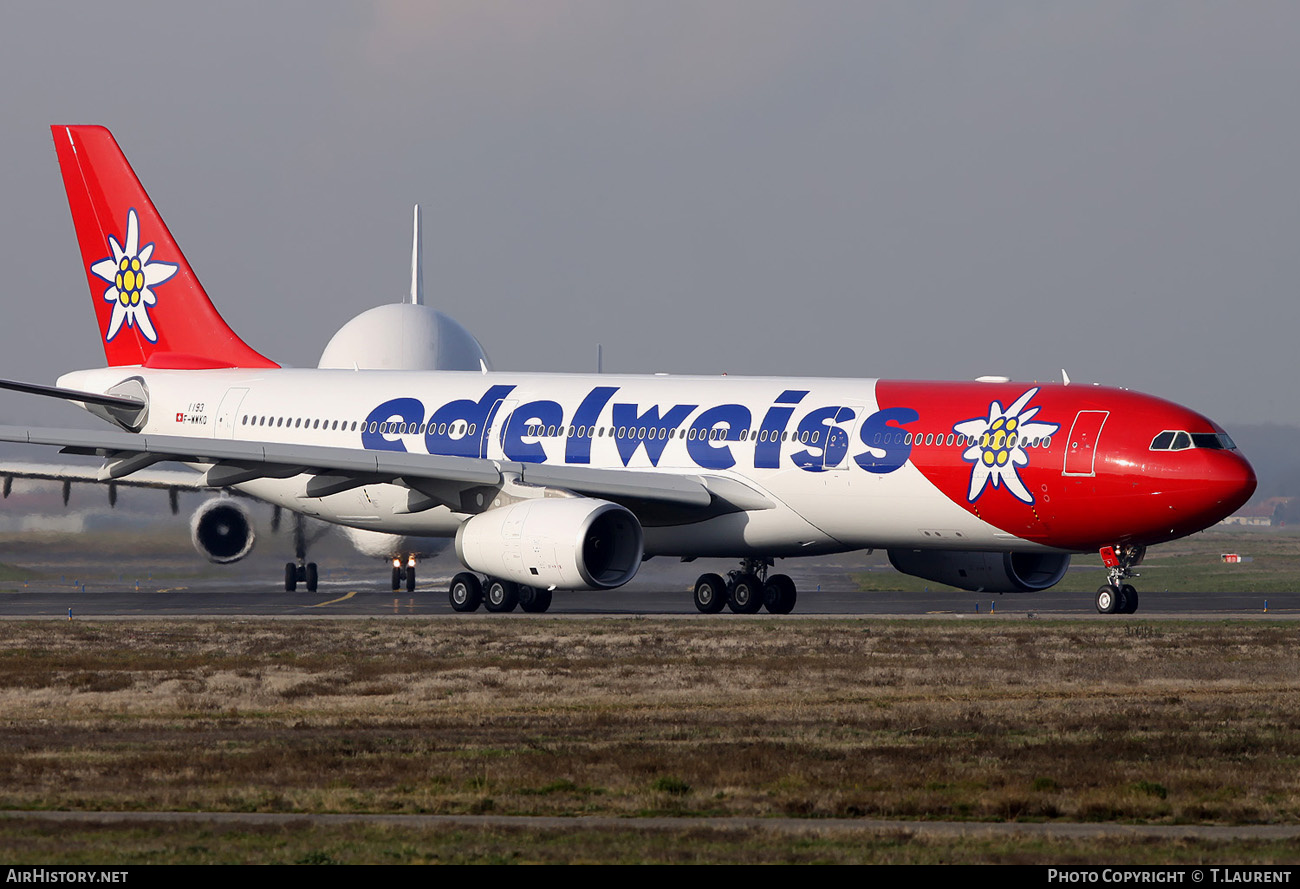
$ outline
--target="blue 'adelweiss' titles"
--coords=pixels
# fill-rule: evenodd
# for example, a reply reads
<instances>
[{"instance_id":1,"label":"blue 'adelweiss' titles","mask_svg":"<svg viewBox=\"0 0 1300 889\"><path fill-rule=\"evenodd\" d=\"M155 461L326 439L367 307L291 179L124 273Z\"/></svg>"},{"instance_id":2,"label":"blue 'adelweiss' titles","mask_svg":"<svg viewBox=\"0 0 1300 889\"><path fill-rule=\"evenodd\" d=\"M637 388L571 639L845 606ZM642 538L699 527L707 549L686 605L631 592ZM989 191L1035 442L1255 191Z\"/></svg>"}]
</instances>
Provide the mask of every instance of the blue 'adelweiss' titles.
<instances>
[{"instance_id":1,"label":"blue 'adelweiss' titles","mask_svg":"<svg viewBox=\"0 0 1300 889\"><path fill-rule=\"evenodd\" d=\"M564 406L548 399L507 407L508 413L498 428L502 451L508 460L526 463L556 461L562 448L564 464L590 464L593 440L611 437L624 467L630 463L639 448L653 467L658 465L667 446L684 444L688 459L699 468L721 470L736 466L732 444L748 439L755 469L780 469L783 447L801 449L785 455L796 467L813 472L839 467L850 450L850 435L858 409L844 406L823 406L804 412L792 434L787 436L791 420L809 390L784 390L765 412L755 430L751 409L740 404L648 406L611 401L620 387L600 386L592 388L567 420ZM423 444L429 454L486 458L490 432L515 385L494 385L479 400L461 399L445 403L427 416L423 402L411 396L387 400L371 411L360 436L364 448L406 452L410 437L424 427ZM891 473L906 463L911 451L903 426L917 420L920 415L906 407L880 409L860 421L857 438L870 449L853 456L853 462L872 473ZM573 434L551 437L537 434L537 427L573 428ZM599 420L608 405L610 422Z\"/></svg>"}]
</instances>

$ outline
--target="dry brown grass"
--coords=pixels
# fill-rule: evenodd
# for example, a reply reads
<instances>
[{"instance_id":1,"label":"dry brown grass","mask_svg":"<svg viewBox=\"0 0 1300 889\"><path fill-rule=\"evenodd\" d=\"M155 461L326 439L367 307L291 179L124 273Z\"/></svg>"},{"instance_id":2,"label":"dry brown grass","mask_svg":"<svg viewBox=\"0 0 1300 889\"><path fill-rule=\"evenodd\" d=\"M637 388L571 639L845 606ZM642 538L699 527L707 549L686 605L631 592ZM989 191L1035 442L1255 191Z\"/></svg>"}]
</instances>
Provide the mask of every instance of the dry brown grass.
<instances>
[{"instance_id":1,"label":"dry brown grass","mask_svg":"<svg viewBox=\"0 0 1300 889\"><path fill-rule=\"evenodd\" d=\"M9 622L0 626L0 808L563 814L705 813L763 815L1294 823L1300 816L1300 661L1294 625L1262 623L1069 623L970 621L481 620Z\"/></svg>"}]
</instances>

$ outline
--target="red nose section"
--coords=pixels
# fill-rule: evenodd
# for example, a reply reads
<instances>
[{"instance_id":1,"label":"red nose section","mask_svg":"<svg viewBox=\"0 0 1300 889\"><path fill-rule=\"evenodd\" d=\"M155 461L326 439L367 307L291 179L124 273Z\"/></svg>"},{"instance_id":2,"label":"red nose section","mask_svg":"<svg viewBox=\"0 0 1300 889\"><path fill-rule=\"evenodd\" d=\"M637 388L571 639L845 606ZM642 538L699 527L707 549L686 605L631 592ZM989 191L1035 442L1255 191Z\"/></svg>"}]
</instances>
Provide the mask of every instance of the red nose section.
<instances>
[{"instance_id":1,"label":"red nose section","mask_svg":"<svg viewBox=\"0 0 1300 889\"><path fill-rule=\"evenodd\" d=\"M1119 542L1146 545L1168 541L1204 530L1236 512L1255 492L1255 470L1238 451L1191 448L1180 451L1151 451L1146 446L1116 449L1106 456L1106 469L1112 478L1113 490L1126 492L1116 497L1108 515L1096 515L1096 531Z\"/></svg>"},{"instance_id":2,"label":"red nose section","mask_svg":"<svg viewBox=\"0 0 1300 889\"><path fill-rule=\"evenodd\" d=\"M1171 480L1168 506L1177 536L1197 531L1214 524L1232 514L1249 500L1257 487L1257 480L1253 469L1247 460L1235 451L1210 451L1196 455L1203 458L1203 466L1192 472L1184 472L1175 480Z\"/></svg>"},{"instance_id":3,"label":"red nose section","mask_svg":"<svg viewBox=\"0 0 1300 889\"><path fill-rule=\"evenodd\" d=\"M1110 476L1111 487L1118 495L1107 510L1093 514L1092 528L1097 537L1121 542L1148 545L1176 539L1210 527L1233 513L1249 500L1256 488L1256 476L1249 462L1236 450L1194 448L1175 451L1152 451L1145 447L1118 448L1105 455L1106 474Z\"/></svg>"},{"instance_id":4,"label":"red nose section","mask_svg":"<svg viewBox=\"0 0 1300 889\"><path fill-rule=\"evenodd\" d=\"M1059 549L1085 552L1120 543L1146 545L1171 540L1209 527L1239 509L1257 487L1254 471L1221 428L1206 417L1171 402L1123 389L1039 384L933 383L880 381L876 395L882 408L901 408L893 431L882 429L883 445L903 445L909 462L954 503L1009 535Z\"/></svg>"}]
</instances>

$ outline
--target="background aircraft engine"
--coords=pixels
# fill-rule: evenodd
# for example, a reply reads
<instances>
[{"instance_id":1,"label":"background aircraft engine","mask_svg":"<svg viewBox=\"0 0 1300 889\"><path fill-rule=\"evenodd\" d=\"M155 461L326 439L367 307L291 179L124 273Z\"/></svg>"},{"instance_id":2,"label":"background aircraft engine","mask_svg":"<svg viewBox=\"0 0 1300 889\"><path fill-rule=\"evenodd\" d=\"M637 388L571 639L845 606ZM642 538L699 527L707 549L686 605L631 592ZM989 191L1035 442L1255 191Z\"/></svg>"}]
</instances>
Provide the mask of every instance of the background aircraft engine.
<instances>
[{"instance_id":1,"label":"background aircraft engine","mask_svg":"<svg viewBox=\"0 0 1300 889\"><path fill-rule=\"evenodd\" d=\"M634 577L643 556L643 532L633 513L615 503L589 498L543 498L497 508L470 518L459 527L455 541L457 555L466 567L487 575L534 587L573 589L611 589L622 585Z\"/></svg>"},{"instance_id":2,"label":"background aircraft engine","mask_svg":"<svg viewBox=\"0 0 1300 889\"><path fill-rule=\"evenodd\" d=\"M1059 582L1069 566L1070 558L1068 554L1042 553L1003 553L910 549L892 549L887 552L891 563L899 572L972 591L1001 592L1035 592L1047 589Z\"/></svg>"},{"instance_id":3,"label":"background aircraft engine","mask_svg":"<svg viewBox=\"0 0 1300 889\"><path fill-rule=\"evenodd\" d=\"M191 538L196 549L214 563L231 563L244 558L251 550L255 541L255 532L247 509L235 500L226 497L208 500L197 509L191 520Z\"/></svg>"}]
</instances>

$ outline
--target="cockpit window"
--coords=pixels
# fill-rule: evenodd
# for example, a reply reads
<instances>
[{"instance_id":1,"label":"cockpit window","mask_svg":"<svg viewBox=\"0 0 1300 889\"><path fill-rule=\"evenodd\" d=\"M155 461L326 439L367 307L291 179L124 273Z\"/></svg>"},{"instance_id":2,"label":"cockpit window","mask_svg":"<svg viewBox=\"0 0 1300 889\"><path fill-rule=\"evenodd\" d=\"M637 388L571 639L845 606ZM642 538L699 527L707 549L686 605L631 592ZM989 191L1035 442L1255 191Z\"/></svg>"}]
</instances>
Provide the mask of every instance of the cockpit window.
<instances>
[{"instance_id":1,"label":"cockpit window","mask_svg":"<svg viewBox=\"0 0 1300 889\"><path fill-rule=\"evenodd\" d=\"M1236 450L1235 442L1225 433L1189 433L1185 431L1166 430L1155 436L1149 449L1153 451L1175 451L1193 448L1204 449L1218 449Z\"/></svg>"},{"instance_id":2,"label":"cockpit window","mask_svg":"<svg viewBox=\"0 0 1300 889\"><path fill-rule=\"evenodd\" d=\"M1192 433L1192 438L1194 447L1211 449L1235 449L1235 445L1228 435L1220 433Z\"/></svg>"}]
</instances>

